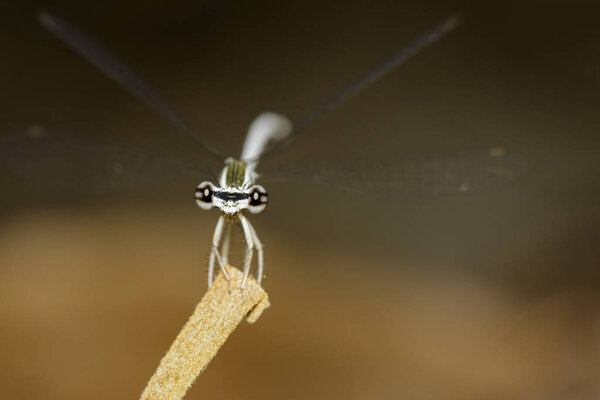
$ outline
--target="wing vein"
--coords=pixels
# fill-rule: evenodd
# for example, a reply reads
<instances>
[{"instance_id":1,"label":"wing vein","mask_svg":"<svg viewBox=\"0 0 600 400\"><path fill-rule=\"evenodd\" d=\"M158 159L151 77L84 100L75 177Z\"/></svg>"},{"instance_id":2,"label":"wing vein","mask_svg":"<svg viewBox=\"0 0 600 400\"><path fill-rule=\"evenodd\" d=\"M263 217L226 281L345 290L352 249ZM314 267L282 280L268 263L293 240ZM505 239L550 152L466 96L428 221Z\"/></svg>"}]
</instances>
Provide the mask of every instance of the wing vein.
<instances>
[{"instance_id":1,"label":"wing vein","mask_svg":"<svg viewBox=\"0 0 600 400\"><path fill-rule=\"evenodd\" d=\"M221 160L225 158L223 154L195 132L187 122L176 112L169 105L152 87L143 80L129 67L120 61L111 53L87 37L81 32L56 16L44 11L40 11L37 16L39 23L45 28L102 71L109 77L125 88L138 98L181 129L193 138L211 154Z\"/></svg>"}]
</instances>

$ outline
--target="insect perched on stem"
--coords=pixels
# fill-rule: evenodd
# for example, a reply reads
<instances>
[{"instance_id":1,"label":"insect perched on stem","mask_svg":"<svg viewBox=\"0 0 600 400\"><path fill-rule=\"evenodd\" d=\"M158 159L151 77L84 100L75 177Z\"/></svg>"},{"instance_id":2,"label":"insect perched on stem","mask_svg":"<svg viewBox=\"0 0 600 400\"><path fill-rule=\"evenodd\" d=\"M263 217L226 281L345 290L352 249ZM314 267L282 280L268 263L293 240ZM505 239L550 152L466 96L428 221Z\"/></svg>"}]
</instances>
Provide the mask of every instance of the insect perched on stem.
<instances>
[{"instance_id":1,"label":"insect perched on stem","mask_svg":"<svg viewBox=\"0 0 600 400\"><path fill-rule=\"evenodd\" d=\"M209 262L208 277L209 287L213 281L215 260L219 265L223 273L227 278L226 266L228 262L231 224L235 222L241 223L246 243L246 254L243 272L245 276L240 286L244 286L249 275L254 252L257 251L257 282L261 283L264 267L263 247L254 228L244 213L260 213L268 203L268 192L261 186L256 184L256 180L259 176L256 170L259 159L306 128L314 120L343 103L407 60L428 45L433 43L457 26L461 21L461 15L451 16L385 61L374 68L294 125L284 116L269 112L262 113L252 123L247 134L240 158L226 158L203 138L199 135L147 84L128 67L119 61L115 57L74 28L58 18L46 12L39 12L38 19L43 26L106 73L111 78L126 88L192 137L211 154L225 163L217 185L210 182L203 182L196 189L195 198L198 205L203 209L217 208L221 211L212 240Z\"/></svg>"},{"instance_id":2,"label":"insect perched on stem","mask_svg":"<svg viewBox=\"0 0 600 400\"><path fill-rule=\"evenodd\" d=\"M242 282L243 287L249 274L254 248L257 252L258 262L257 280L260 285L263 272L264 261L262 244L253 226L243 213L246 210L254 214L261 212L266 206L268 202L268 193L262 186L254 184L258 175L255 170L261 153L267 143L271 140L281 140L292 131L292 125L286 117L273 113L266 112L256 118L250 127L245 141L240 159L228 158L225 162L225 166L221 174L218 187L207 181L200 184L196 190L196 202L202 209L209 209L215 207L221 210L222 214L219 219L214 233L209 261L208 281L212 283L215 257L223 273L227 277L226 267L228 260L231 222L240 221L247 245L247 249L244 267L244 278ZM217 249L225 232L221 249Z\"/></svg>"}]
</instances>

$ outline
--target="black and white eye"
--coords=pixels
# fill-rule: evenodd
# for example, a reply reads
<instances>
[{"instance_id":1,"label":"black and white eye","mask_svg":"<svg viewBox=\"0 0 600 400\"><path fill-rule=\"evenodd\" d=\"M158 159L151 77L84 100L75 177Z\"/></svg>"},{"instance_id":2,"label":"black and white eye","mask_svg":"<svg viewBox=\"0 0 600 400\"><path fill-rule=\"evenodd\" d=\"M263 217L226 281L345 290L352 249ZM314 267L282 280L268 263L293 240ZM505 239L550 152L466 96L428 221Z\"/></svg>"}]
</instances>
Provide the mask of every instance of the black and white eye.
<instances>
[{"instance_id":1,"label":"black and white eye","mask_svg":"<svg viewBox=\"0 0 600 400\"><path fill-rule=\"evenodd\" d=\"M208 182L202 182L197 188L195 192L195 197L197 205L203 209L209 209L214 207L213 199L214 197L214 187L212 183Z\"/></svg>"},{"instance_id":2,"label":"black and white eye","mask_svg":"<svg viewBox=\"0 0 600 400\"><path fill-rule=\"evenodd\" d=\"M249 205L248 210L252 213L258 213L262 211L266 206L268 202L268 195L266 190L262 186L258 185L254 185L254 186L250 188L249 195Z\"/></svg>"}]
</instances>

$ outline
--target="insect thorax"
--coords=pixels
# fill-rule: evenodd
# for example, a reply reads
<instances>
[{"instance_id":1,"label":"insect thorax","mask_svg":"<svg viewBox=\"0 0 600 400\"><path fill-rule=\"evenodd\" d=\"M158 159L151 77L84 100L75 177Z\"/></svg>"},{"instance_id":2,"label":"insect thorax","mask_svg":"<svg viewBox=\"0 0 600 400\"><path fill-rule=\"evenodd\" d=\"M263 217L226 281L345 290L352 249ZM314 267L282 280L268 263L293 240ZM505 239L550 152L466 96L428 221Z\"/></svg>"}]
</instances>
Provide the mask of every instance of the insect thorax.
<instances>
[{"instance_id":1,"label":"insect thorax","mask_svg":"<svg viewBox=\"0 0 600 400\"><path fill-rule=\"evenodd\" d=\"M246 163L242 161L231 158L226 160L224 169L221 176L220 183L221 187L241 187L248 184L246 174Z\"/></svg>"}]
</instances>

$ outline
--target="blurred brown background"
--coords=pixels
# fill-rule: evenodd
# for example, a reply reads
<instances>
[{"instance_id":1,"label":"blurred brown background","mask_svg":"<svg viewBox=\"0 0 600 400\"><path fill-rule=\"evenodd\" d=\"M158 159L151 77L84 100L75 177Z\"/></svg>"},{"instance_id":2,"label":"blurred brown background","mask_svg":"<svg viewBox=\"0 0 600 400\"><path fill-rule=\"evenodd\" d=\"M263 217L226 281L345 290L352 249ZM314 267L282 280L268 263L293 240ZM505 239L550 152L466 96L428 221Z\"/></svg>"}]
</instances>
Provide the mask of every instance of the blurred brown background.
<instances>
[{"instance_id":1,"label":"blurred brown background","mask_svg":"<svg viewBox=\"0 0 600 400\"><path fill-rule=\"evenodd\" d=\"M38 2L97 39L146 77L207 139L228 153L238 154L248 124L260 111L273 110L297 119L354 78L456 10L465 13L464 25L349 103L318 121L289 147L262 164L265 168L309 155L336 158L433 155L500 145L526 159L530 172L512 185L462 196L389 198L389 212L371 197L307 185L268 185L271 202L264 213L251 218L266 247L266 287L273 305L254 326L241 325L190 391L188 398L500 399L587 399L600 398L600 300L599 296L600 150L600 33L596 2L248 2L132 2L109 4ZM209 240L217 213L199 211L190 196L198 182L185 181L105 195L87 195L40 184L0 165L0 340L3 399L136 398L204 291ZM20 133L37 124L54 131L200 163L207 157L185 137L36 24L33 5L0 3L0 138Z\"/></svg>"}]
</instances>

